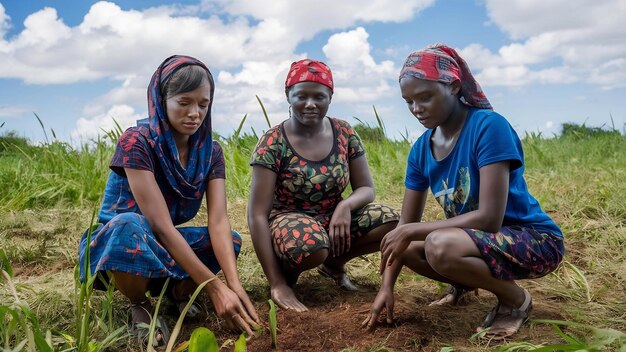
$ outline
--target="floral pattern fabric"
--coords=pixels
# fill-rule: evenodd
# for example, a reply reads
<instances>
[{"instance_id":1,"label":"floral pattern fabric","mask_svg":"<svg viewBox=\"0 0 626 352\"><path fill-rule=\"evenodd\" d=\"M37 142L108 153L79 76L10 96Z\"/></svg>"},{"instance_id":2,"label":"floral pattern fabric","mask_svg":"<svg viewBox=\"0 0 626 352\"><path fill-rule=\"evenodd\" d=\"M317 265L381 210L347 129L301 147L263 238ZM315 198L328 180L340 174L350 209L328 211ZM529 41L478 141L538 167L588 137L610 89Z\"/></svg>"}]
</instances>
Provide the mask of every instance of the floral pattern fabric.
<instances>
[{"instance_id":1,"label":"floral pattern fabric","mask_svg":"<svg viewBox=\"0 0 626 352\"><path fill-rule=\"evenodd\" d=\"M326 214L312 216L296 212L283 213L273 218L270 223L270 229L273 239L273 248L279 259L289 267L296 268L304 258L320 249L330 247L329 226L330 216ZM353 243L373 229L385 223L399 220L399 214L393 209L387 206L379 204L369 204L352 213L350 229L351 242Z\"/></svg>"},{"instance_id":2,"label":"floral pattern fabric","mask_svg":"<svg viewBox=\"0 0 626 352\"><path fill-rule=\"evenodd\" d=\"M315 216L319 214L331 214L336 206L342 199L342 194L349 182L349 165L350 161L362 156L365 152L361 140L351 126L345 121L334 118L330 118L333 129L335 143L331 151L322 161L311 161L301 157L292 147L285 135L283 123L269 130L261 137L251 158L251 165L258 165L263 166L275 172L278 176L274 195L273 208L270 219L281 213L296 211Z\"/></svg>"},{"instance_id":3,"label":"floral pattern fabric","mask_svg":"<svg viewBox=\"0 0 626 352\"><path fill-rule=\"evenodd\" d=\"M311 161L300 156L291 145L285 134L284 123L270 129L261 137L251 158L250 164L266 167L277 174L272 210L269 215L270 229L272 233L276 255L282 260L289 262L290 266L297 266L303 258L322 248L328 248L329 240L327 232L329 223L335 208L342 199L342 193L350 182L349 165L351 161L364 155L365 151L360 139L352 127L345 121L335 118L329 118L333 128L334 144L329 154L321 161ZM400 215L394 210L383 205L371 204L353 212L351 234L352 238L359 238L374 228L391 221L397 221Z\"/></svg>"},{"instance_id":4,"label":"floral pattern fabric","mask_svg":"<svg viewBox=\"0 0 626 352\"><path fill-rule=\"evenodd\" d=\"M464 229L475 243L494 277L501 280L535 279L544 276L555 270L561 262L565 252L563 238L555 234L541 233L531 228L519 226L503 226L499 232L493 233L468 228Z\"/></svg>"}]
</instances>

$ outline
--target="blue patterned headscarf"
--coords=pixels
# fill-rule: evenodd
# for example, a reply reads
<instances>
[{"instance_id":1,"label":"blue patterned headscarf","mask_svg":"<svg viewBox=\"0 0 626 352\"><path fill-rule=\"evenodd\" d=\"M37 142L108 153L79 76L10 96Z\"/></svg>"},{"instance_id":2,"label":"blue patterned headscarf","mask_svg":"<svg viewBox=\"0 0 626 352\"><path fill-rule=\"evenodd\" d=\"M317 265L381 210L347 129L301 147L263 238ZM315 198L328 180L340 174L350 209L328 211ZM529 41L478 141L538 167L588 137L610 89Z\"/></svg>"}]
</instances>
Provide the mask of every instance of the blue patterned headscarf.
<instances>
[{"instance_id":1,"label":"blue patterned headscarf","mask_svg":"<svg viewBox=\"0 0 626 352\"><path fill-rule=\"evenodd\" d=\"M158 162L169 184L175 192L185 199L196 199L202 195L206 188L206 180L210 171L212 148L211 114L214 92L214 82L211 72L201 61L189 56L174 55L164 60L153 75L148 90L148 106L149 118L137 122L139 127L148 127L141 129L158 158ZM210 100L206 115L200 127L190 138L190 146L187 167L183 169L167 115L165 105L165 98L162 93L163 84L179 69L189 65L198 65L206 70L210 86Z\"/></svg>"}]
</instances>

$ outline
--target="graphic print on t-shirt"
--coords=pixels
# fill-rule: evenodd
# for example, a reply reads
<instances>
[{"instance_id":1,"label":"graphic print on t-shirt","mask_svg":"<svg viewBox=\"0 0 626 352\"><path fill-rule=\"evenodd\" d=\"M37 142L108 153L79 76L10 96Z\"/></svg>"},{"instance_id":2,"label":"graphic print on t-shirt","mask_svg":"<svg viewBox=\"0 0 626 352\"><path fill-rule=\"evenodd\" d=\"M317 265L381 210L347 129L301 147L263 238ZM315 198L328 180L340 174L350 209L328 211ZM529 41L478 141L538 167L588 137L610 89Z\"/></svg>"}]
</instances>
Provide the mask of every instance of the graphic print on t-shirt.
<instances>
[{"instance_id":1,"label":"graphic print on t-shirt","mask_svg":"<svg viewBox=\"0 0 626 352\"><path fill-rule=\"evenodd\" d=\"M470 197L470 173L468 167L460 167L458 170L458 174L455 187L449 187L449 179L447 178L440 181L441 186L440 190L434 190L434 196L443 209L445 213L446 218L450 218L463 213L477 209L477 203L471 195Z\"/></svg>"}]
</instances>

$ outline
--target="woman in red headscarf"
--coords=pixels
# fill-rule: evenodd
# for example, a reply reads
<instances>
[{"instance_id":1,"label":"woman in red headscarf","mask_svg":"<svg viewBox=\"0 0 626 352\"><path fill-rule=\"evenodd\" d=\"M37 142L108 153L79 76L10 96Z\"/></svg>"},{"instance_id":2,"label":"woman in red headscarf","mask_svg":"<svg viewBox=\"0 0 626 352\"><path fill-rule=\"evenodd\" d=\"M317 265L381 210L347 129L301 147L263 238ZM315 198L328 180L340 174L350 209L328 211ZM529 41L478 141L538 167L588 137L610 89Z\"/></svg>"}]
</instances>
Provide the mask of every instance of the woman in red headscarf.
<instances>
[{"instance_id":1,"label":"woman in red headscarf","mask_svg":"<svg viewBox=\"0 0 626 352\"><path fill-rule=\"evenodd\" d=\"M515 280L541 277L555 270L564 255L563 236L559 228L541 208L538 202L529 192L523 176L524 164L522 145L516 133L504 117L492 111L492 107L464 61L455 50L444 45L436 45L410 54L401 71L399 80L401 91L410 111L427 130L415 143L408 158L402 214L398 227L386 235L381 244L381 260L382 284L369 315L362 325L373 327L384 307L388 324L393 320L393 285L403 265L420 274L451 285L446 296L432 304L455 304L465 294L475 288L482 288L495 294L499 303L488 315L479 330L489 329L485 333L491 338L503 338L514 334L528 317L532 304L529 292L516 284ZM428 187L445 212L446 220L421 223Z\"/></svg>"},{"instance_id":2,"label":"woman in red headscarf","mask_svg":"<svg viewBox=\"0 0 626 352\"><path fill-rule=\"evenodd\" d=\"M375 196L373 183L361 141L353 129L346 121L326 116L333 93L332 72L323 62L307 59L292 63L285 85L285 91L290 107L290 118L267 131L260 139L251 159L253 170L248 220L255 250L270 284L272 299L282 308L303 311L308 308L295 297L292 288L301 272L317 267L320 274L333 278L340 287L347 290L357 290L346 274L345 264L354 257L378 250L382 237L395 227L399 215L392 209L383 205L371 203ZM342 193L349 183L353 191L345 200Z\"/></svg>"}]
</instances>

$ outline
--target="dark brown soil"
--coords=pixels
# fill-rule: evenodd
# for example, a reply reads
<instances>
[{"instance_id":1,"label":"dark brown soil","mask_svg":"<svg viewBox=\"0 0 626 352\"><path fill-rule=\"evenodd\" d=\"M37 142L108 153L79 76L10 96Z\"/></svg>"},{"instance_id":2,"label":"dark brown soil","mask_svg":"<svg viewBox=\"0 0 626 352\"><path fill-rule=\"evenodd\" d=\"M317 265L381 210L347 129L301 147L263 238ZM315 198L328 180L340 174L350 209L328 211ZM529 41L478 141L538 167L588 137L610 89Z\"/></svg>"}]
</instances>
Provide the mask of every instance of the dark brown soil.
<instances>
[{"instance_id":1,"label":"dark brown soil","mask_svg":"<svg viewBox=\"0 0 626 352\"><path fill-rule=\"evenodd\" d=\"M393 325L381 324L373 331L367 331L361 327L361 323L367 316L376 293L376 287L362 287L361 292L355 293L344 292L332 287L317 286L318 280L299 284L295 291L310 310L300 314L293 311L279 310L277 316L278 322L277 347L274 351L339 351L345 349L356 351L438 351L445 346L454 347L456 351L477 350L488 350L498 345L494 341L469 340L482 321L484 316L495 303L495 299L487 292L481 291L478 297L473 296L459 306L429 307L428 303L437 298L435 285L426 290L410 285L402 285L401 291L396 293L395 318ZM509 341L557 342L555 335L549 326L539 325L531 327L528 323ZM561 319L557 302L545 300L541 293L532 291L534 298L534 310L531 317L547 319ZM272 351L269 329L265 328L259 335L248 342L248 351ZM208 325L222 342L228 339L236 339L237 335L222 328L215 323ZM265 304L258 307L259 313L266 322L269 306Z\"/></svg>"}]
</instances>

